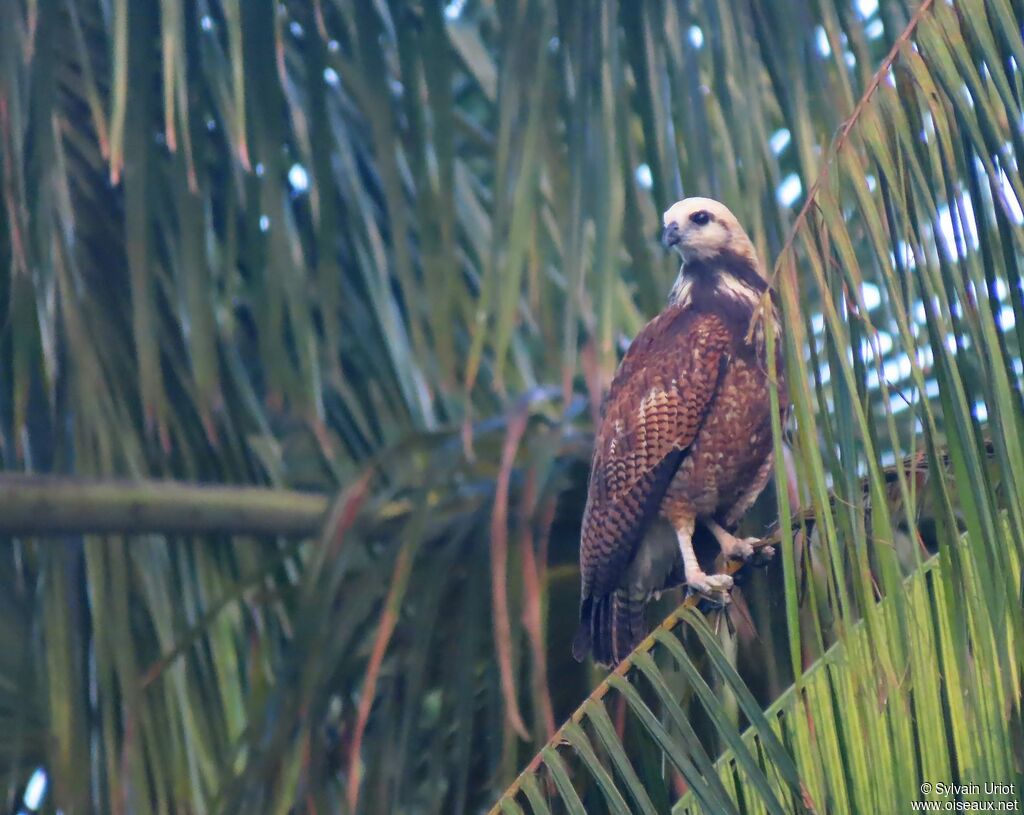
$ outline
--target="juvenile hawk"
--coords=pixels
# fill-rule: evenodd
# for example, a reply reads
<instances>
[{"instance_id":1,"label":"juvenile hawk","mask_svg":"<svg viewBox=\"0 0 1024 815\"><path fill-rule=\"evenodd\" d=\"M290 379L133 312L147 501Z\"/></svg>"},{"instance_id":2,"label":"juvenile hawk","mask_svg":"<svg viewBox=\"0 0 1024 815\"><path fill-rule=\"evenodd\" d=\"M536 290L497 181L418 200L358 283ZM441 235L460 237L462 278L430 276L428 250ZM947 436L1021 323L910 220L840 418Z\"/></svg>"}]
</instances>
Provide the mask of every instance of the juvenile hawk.
<instances>
[{"instance_id":1,"label":"juvenile hawk","mask_svg":"<svg viewBox=\"0 0 1024 815\"><path fill-rule=\"evenodd\" d=\"M573 643L573 655L581 661L591 649L597 663L615 665L647 635L643 611L651 595L679 582L680 559L685 583L694 591L726 601L733 582L729 575L702 572L693 549L692 536L698 521L710 531L727 557L747 559L753 554L751 539L737 539L731 532L767 484L773 461L768 373L763 329L747 340L754 309L768 287L751 241L732 213L722 203L706 198L688 198L673 205L663 216L663 243L678 250L684 260L665 309L638 333L613 379L597 434L581 537L581 622ZM658 519L669 521L675 537L649 533ZM780 380L781 411L786 411L784 384ZM772 331L779 328L773 299ZM781 354L776 363L781 378Z\"/></svg>"}]
</instances>

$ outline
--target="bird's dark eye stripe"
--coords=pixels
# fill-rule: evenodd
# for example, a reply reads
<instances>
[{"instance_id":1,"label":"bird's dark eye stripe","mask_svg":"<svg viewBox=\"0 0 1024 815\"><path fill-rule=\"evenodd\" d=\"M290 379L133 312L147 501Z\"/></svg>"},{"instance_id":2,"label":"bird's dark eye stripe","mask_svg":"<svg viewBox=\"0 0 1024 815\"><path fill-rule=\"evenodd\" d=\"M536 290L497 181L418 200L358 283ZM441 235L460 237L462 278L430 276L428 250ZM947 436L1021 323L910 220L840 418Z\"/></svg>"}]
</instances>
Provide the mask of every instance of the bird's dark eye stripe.
<instances>
[{"instance_id":1,"label":"bird's dark eye stripe","mask_svg":"<svg viewBox=\"0 0 1024 815\"><path fill-rule=\"evenodd\" d=\"M690 214L690 220L697 225L706 225L711 219L710 213L703 210L701 210Z\"/></svg>"}]
</instances>

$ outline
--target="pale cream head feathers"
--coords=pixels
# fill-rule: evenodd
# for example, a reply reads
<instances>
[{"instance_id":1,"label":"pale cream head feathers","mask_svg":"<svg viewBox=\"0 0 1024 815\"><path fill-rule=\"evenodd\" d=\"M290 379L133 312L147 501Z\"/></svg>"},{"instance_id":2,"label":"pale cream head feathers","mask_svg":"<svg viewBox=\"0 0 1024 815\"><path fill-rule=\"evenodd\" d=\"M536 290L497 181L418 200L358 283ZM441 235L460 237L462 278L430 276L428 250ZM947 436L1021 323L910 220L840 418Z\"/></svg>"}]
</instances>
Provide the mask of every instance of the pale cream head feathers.
<instances>
[{"instance_id":1,"label":"pale cream head feathers","mask_svg":"<svg viewBox=\"0 0 1024 815\"><path fill-rule=\"evenodd\" d=\"M726 253L732 253L749 260L760 274L760 267L751 241L733 213L724 205L716 200L700 197L690 197L673 204L663 215L664 239L666 246L675 246L685 261L696 260L708 261Z\"/></svg>"}]
</instances>

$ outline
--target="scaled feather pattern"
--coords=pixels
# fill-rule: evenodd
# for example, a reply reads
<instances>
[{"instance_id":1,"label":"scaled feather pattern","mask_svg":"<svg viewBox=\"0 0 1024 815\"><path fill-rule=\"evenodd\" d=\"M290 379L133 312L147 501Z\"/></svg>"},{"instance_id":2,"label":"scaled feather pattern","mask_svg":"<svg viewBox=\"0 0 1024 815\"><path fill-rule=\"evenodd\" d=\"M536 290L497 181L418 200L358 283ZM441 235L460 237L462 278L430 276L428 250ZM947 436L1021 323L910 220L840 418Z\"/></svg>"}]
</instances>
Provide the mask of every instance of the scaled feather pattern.
<instances>
[{"instance_id":1,"label":"scaled feather pattern","mask_svg":"<svg viewBox=\"0 0 1024 815\"><path fill-rule=\"evenodd\" d=\"M712 199L692 198L680 201L664 214L665 243L680 252L684 260L666 308L640 331L619 366L606 399L598 429L581 534L581 622L572 646L575 657L582 660L590 650L599 664L615 665L647 635L643 611L651 596L683 581L700 593L727 603L732 579L723 574L704 574L693 552L692 537L697 522L709 528L727 557L747 558L754 552L749 542L733 537L732 530L764 488L772 470L771 414L764 330L779 331L773 296L762 274L751 242L729 209ZM773 309L767 325L751 332L755 311L767 293ZM659 519L670 523L675 536L650 534ZM781 357L777 357L781 411L786 412Z\"/></svg>"}]
</instances>

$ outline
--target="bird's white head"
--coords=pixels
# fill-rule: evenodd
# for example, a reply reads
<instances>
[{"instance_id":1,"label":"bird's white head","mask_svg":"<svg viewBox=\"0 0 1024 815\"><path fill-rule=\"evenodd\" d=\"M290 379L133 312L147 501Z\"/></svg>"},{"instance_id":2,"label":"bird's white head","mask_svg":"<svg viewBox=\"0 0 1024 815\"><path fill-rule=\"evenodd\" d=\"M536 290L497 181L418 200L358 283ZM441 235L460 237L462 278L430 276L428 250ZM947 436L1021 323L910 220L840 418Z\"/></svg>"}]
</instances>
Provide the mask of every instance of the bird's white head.
<instances>
[{"instance_id":1,"label":"bird's white head","mask_svg":"<svg viewBox=\"0 0 1024 815\"><path fill-rule=\"evenodd\" d=\"M663 241L666 247L675 247L685 261L710 261L727 254L732 254L749 261L760 272L754 248L748 236L732 212L724 205L716 200L700 197L690 197L674 203L663 215Z\"/></svg>"}]
</instances>

